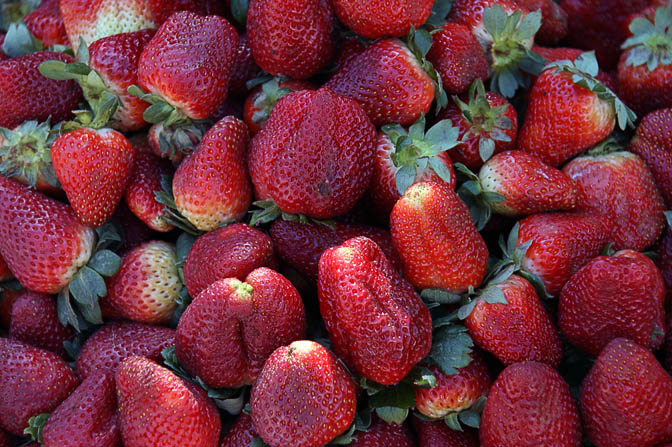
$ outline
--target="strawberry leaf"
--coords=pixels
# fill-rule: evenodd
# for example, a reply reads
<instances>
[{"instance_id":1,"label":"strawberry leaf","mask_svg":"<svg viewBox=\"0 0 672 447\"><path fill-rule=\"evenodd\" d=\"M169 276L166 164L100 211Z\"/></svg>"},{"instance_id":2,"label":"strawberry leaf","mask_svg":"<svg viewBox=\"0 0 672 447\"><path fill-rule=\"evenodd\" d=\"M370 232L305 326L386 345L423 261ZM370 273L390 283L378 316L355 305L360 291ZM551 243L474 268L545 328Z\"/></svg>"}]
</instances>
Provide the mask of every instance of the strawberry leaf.
<instances>
[{"instance_id":1,"label":"strawberry leaf","mask_svg":"<svg viewBox=\"0 0 672 447\"><path fill-rule=\"evenodd\" d=\"M632 20L629 28L633 36L627 39L620 48L626 50L626 66L638 66L646 64L648 71L654 71L660 65L672 65L672 4L666 6L660 6L655 13L653 23L647 19L642 17L638 17Z\"/></svg>"},{"instance_id":2,"label":"strawberry leaf","mask_svg":"<svg viewBox=\"0 0 672 447\"><path fill-rule=\"evenodd\" d=\"M35 441L39 443L43 443L43 438L42 434L43 428L50 416L50 413L43 413L32 417L29 420L29 425L24 430L24 435L28 435L32 441Z\"/></svg>"},{"instance_id":3,"label":"strawberry leaf","mask_svg":"<svg viewBox=\"0 0 672 447\"><path fill-rule=\"evenodd\" d=\"M245 25L246 23L248 11L248 0L231 0L231 4L230 4L232 16L237 23L241 25Z\"/></svg>"},{"instance_id":4,"label":"strawberry leaf","mask_svg":"<svg viewBox=\"0 0 672 447\"><path fill-rule=\"evenodd\" d=\"M119 270L121 266L121 258L115 253L109 250L99 250L90 259L87 266L103 276L110 277L116 274Z\"/></svg>"},{"instance_id":5,"label":"strawberry leaf","mask_svg":"<svg viewBox=\"0 0 672 447\"><path fill-rule=\"evenodd\" d=\"M374 408L391 407L405 409L411 408L415 406L415 392L411 385L402 381L396 385L390 387L386 387L369 398L369 405Z\"/></svg>"},{"instance_id":6,"label":"strawberry leaf","mask_svg":"<svg viewBox=\"0 0 672 447\"><path fill-rule=\"evenodd\" d=\"M11 58L19 57L43 50L43 44L33 36L23 22L17 22L9 25L1 50Z\"/></svg>"},{"instance_id":7,"label":"strawberry leaf","mask_svg":"<svg viewBox=\"0 0 672 447\"><path fill-rule=\"evenodd\" d=\"M465 367L471 362L471 354L473 346L473 342L465 327L460 325L444 326L434 333L432 346L429 357L442 371L445 375L453 375L459 373L458 369Z\"/></svg>"},{"instance_id":8,"label":"strawberry leaf","mask_svg":"<svg viewBox=\"0 0 672 447\"><path fill-rule=\"evenodd\" d=\"M83 328L83 325L80 325L80 320L71 303L68 287L67 286L57 295L57 311L60 323L65 326L70 325L79 333Z\"/></svg>"},{"instance_id":9,"label":"strawberry leaf","mask_svg":"<svg viewBox=\"0 0 672 447\"><path fill-rule=\"evenodd\" d=\"M395 175L395 179L398 191L402 196L408 188L415 182L416 172L417 174L416 167L413 163L413 165L405 165L400 168Z\"/></svg>"},{"instance_id":10,"label":"strawberry leaf","mask_svg":"<svg viewBox=\"0 0 672 447\"><path fill-rule=\"evenodd\" d=\"M436 377L429 368L415 366L411 371L407 377L403 380L410 382L413 386L427 389L432 388L436 386Z\"/></svg>"},{"instance_id":11,"label":"strawberry leaf","mask_svg":"<svg viewBox=\"0 0 672 447\"><path fill-rule=\"evenodd\" d=\"M375 409L377 416L384 421L390 424L402 425L407 418L409 413L409 409L404 409L393 407L381 407Z\"/></svg>"},{"instance_id":12,"label":"strawberry leaf","mask_svg":"<svg viewBox=\"0 0 672 447\"><path fill-rule=\"evenodd\" d=\"M461 295L455 294L448 291L444 289L424 289L421 293L421 298L426 302L432 303L447 304L454 304L460 302L462 298Z\"/></svg>"}]
</instances>

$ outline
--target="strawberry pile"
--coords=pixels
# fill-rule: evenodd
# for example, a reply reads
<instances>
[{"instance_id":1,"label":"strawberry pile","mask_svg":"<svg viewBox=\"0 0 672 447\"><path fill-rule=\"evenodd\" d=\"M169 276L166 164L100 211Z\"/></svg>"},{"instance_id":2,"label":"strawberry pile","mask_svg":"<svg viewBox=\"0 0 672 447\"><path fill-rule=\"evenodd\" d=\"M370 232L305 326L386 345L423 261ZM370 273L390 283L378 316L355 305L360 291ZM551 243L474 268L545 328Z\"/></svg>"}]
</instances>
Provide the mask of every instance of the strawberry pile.
<instances>
[{"instance_id":1,"label":"strawberry pile","mask_svg":"<svg viewBox=\"0 0 672 447\"><path fill-rule=\"evenodd\" d=\"M0 447L621 447L672 447L672 219L672 107L672 2L660 0L19 0L0 3Z\"/></svg>"}]
</instances>

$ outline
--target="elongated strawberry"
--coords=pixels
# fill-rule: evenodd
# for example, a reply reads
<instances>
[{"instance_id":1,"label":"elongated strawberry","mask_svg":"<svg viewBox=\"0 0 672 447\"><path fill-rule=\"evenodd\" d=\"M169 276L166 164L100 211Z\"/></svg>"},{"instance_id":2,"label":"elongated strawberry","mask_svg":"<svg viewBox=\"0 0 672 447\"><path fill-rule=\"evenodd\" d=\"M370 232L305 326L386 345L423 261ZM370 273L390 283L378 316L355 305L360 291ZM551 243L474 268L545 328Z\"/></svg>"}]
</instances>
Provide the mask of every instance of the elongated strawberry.
<instances>
[{"instance_id":1,"label":"elongated strawberry","mask_svg":"<svg viewBox=\"0 0 672 447\"><path fill-rule=\"evenodd\" d=\"M69 42L59 8L59 0L43 0L36 9L23 18L23 21L32 35L46 47L52 47L55 45L64 45L69 46Z\"/></svg>"},{"instance_id":2,"label":"elongated strawberry","mask_svg":"<svg viewBox=\"0 0 672 447\"><path fill-rule=\"evenodd\" d=\"M554 45L564 38L568 31L568 17L566 11L553 0L515 0L519 5L529 11L534 11L541 10L542 16L542 24L535 36L535 41L540 44L547 45Z\"/></svg>"},{"instance_id":3,"label":"elongated strawberry","mask_svg":"<svg viewBox=\"0 0 672 447\"><path fill-rule=\"evenodd\" d=\"M442 421L428 422L430 421L423 421L418 418L413 418L413 424L417 435L418 443L418 447L478 447L478 435L477 431L467 428L462 431L457 431L450 428Z\"/></svg>"},{"instance_id":4,"label":"elongated strawberry","mask_svg":"<svg viewBox=\"0 0 672 447\"><path fill-rule=\"evenodd\" d=\"M368 238L358 237L325 251L320 259L318 290L320 310L335 351L348 365L365 378L386 385L395 384L405 377L414 365L429 353L431 342L431 319L427 309L411 286L392 266L380 248Z\"/></svg>"},{"instance_id":5,"label":"elongated strawberry","mask_svg":"<svg viewBox=\"0 0 672 447\"><path fill-rule=\"evenodd\" d=\"M0 427L16 435L22 436L27 425L29 418L40 413L47 413L55 409L76 387L78 382L72 369L56 354L15 341L0 337L0 388L6 391L0 401Z\"/></svg>"},{"instance_id":6,"label":"elongated strawberry","mask_svg":"<svg viewBox=\"0 0 672 447\"><path fill-rule=\"evenodd\" d=\"M218 447L249 447L250 444L254 439L259 437L253 425L251 417L246 413L244 412L240 414L231 428L223 438Z\"/></svg>"},{"instance_id":7,"label":"elongated strawberry","mask_svg":"<svg viewBox=\"0 0 672 447\"><path fill-rule=\"evenodd\" d=\"M618 337L606 346L582 383L580 402L585 432L590 441L598 447L622 447L634 445L659 445L672 441L672 377L666 373L652 353L630 340Z\"/></svg>"},{"instance_id":8,"label":"elongated strawberry","mask_svg":"<svg viewBox=\"0 0 672 447\"><path fill-rule=\"evenodd\" d=\"M352 447L382 447L386 446L405 447L415 447L416 444L410 428L405 424L398 425L393 423L388 423L384 421L376 416L372 416L371 424L365 432L356 432L354 439L349 445Z\"/></svg>"},{"instance_id":9,"label":"elongated strawberry","mask_svg":"<svg viewBox=\"0 0 672 447\"><path fill-rule=\"evenodd\" d=\"M119 420L123 443L127 447L217 447L221 428L221 423L217 409L204 390L192 383L180 378L167 369L146 358L134 356L123 359L115 374L115 378L119 408ZM146 423L151 420L151 424Z\"/></svg>"},{"instance_id":10,"label":"elongated strawberry","mask_svg":"<svg viewBox=\"0 0 672 447\"><path fill-rule=\"evenodd\" d=\"M73 329L62 324L59 320L56 301L52 296L30 291L24 291L14 300L11 310L11 320L9 328L9 337L43 349L48 350L60 355L64 355L65 351L63 343L74 335Z\"/></svg>"},{"instance_id":11,"label":"elongated strawberry","mask_svg":"<svg viewBox=\"0 0 672 447\"><path fill-rule=\"evenodd\" d=\"M354 0L334 0L334 9L341 22L354 32L366 38L373 39L384 37L402 37L408 34L412 27L418 28L426 22L430 15L433 3L428 0L415 1L407 0L395 0L391 1L371 0L358 1Z\"/></svg>"},{"instance_id":12,"label":"elongated strawberry","mask_svg":"<svg viewBox=\"0 0 672 447\"><path fill-rule=\"evenodd\" d=\"M291 444L296 447L320 447L345 431L354 420L356 408L355 385L347 372L334 355L316 342L303 340L276 349L266 362L260 375L252 388L250 404L253 424L262 439L272 447L280 447Z\"/></svg>"},{"instance_id":13,"label":"elongated strawberry","mask_svg":"<svg viewBox=\"0 0 672 447\"><path fill-rule=\"evenodd\" d=\"M395 246L402 260L404 276L418 289L433 288L446 289L455 293L465 292L469 286L477 287L483 279L488 260L488 249L473 223L468 209L453 190L444 184L429 182L420 182L410 187L394 207L390 217L390 229Z\"/></svg>"}]
</instances>

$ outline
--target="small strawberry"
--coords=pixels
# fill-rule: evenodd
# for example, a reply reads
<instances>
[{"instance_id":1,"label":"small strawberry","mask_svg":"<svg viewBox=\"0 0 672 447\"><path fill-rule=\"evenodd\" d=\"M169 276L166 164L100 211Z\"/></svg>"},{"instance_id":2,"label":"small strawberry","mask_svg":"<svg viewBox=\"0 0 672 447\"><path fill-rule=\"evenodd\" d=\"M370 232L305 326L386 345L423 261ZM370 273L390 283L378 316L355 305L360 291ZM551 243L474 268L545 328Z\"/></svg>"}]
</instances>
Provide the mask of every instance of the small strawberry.
<instances>
[{"instance_id":1,"label":"small strawberry","mask_svg":"<svg viewBox=\"0 0 672 447\"><path fill-rule=\"evenodd\" d=\"M251 390L251 415L254 426L262 439L272 447L282 447L289 445L296 447L321 447L345 431L353 423L356 407L355 386L348 373L334 355L316 342L303 340L294 342L287 346L276 349L266 362L262 371Z\"/></svg>"},{"instance_id":2,"label":"small strawberry","mask_svg":"<svg viewBox=\"0 0 672 447\"><path fill-rule=\"evenodd\" d=\"M414 437L409 427L405 424L398 425L394 423L388 423L375 416L372 416L371 424L366 431L358 432L354 435L354 439L348 446L353 447L416 447Z\"/></svg>"},{"instance_id":3,"label":"small strawberry","mask_svg":"<svg viewBox=\"0 0 672 447\"><path fill-rule=\"evenodd\" d=\"M417 447L478 447L478 436L477 431L467 428L462 431L457 431L452 429L443 421L423 421L418 418L413 418L413 423L418 439Z\"/></svg>"},{"instance_id":4,"label":"small strawberry","mask_svg":"<svg viewBox=\"0 0 672 447\"><path fill-rule=\"evenodd\" d=\"M60 12L59 7L59 0L42 0L38 7L23 18L23 21L32 35L46 47L52 47L55 45L62 45L69 46L69 42Z\"/></svg>"},{"instance_id":5,"label":"small strawberry","mask_svg":"<svg viewBox=\"0 0 672 447\"><path fill-rule=\"evenodd\" d=\"M534 11L541 10L542 16L542 24L535 36L535 41L540 44L547 45L555 45L564 38L568 30L568 16L564 9L559 6L554 0L515 0L521 7L529 11Z\"/></svg>"},{"instance_id":6,"label":"small strawberry","mask_svg":"<svg viewBox=\"0 0 672 447\"><path fill-rule=\"evenodd\" d=\"M247 82L256 78L262 73L260 68L258 67L253 58L247 34L241 34L233 67L232 66L229 84L229 95L236 97L243 97L251 93L247 87Z\"/></svg>"},{"instance_id":7,"label":"small strawberry","mask_svg":"<svg viewBox=\"0 0 672 447\"><path fill-rule=\"evenodd\" d=\"M581 386L580 402L585 432L589 440L598 447L654 446L672 441L672 377L666 373L652 353L630 340L623 338L616 338L606 346L585 378Z\"/></svg>"},{"instance_id":8,"label":"small strawberry","mask_svg":"<svg viewBox=\"0 0 672 447\"><path fill-rule=\"evenodd\" d=\"M418 28L426 22L432 11L433 2L429 0L414 1L410 0L395 0L391 1L375 0L333 0L335 11L340 21L351 30L357 34L369 39L375 39L385 37L402 37L408 34L411 28Z\"/></svg>"},{"instance_id":9,"label":"small strawberry","mask_svg":"<svg viewBox=\"0 0 672 447\"><path fill-rule=\"evenodd\" d=\"M249 447L251 442L256 438L258 438L258 434L254 428L251 417L243 411L238 417L231 428L223 438L218 447Z\"/></svg>"},{"instance_id":10,"label":"small strawberry","mask_svg":"<svg viewBox=\"0 0 672 447\"><path fill-rule=\"evenodd\" d=\"M204 390L192 383L180 378L167 369L146 358L135 356L131 356L122 361L115 374L119 411L118 416L124 447L217 447L221 428L220 416L215 405Z\"/></svg>"}]
</instances>

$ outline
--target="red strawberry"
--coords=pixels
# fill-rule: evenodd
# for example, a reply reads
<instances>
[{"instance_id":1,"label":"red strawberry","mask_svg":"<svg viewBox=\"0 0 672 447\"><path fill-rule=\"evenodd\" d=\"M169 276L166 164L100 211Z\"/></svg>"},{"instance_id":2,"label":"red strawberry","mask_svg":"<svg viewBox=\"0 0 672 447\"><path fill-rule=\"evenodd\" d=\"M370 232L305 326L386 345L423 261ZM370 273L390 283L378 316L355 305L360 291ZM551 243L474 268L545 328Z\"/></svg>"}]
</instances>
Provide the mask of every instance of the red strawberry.
<instances>
[{"instance_id":1,"label":"red strawberry","mask_svg":"<svg viewBox=\"0 0 672 447\"><path fill-rule=\"evenodd\" d=\"M273 75L283 75L297 79L307 79L324 69L333 57L335 46L333 33L335 22L334 12L330 2L326 0L296 0L292 2L286 2L282 0L252 0L249 5L247 20L247 32L254 60L261 69Z\"/></svg>"},{"instance_id":2,"label":"red strawberry","mask_svg":"<svg viewBox=\"0 0 672 447\"><path fill-rule=\"evenodd\" d=\"M492 38L485 29L483 22L483 15L485 10L495 4L499 5L507 15L511 15L515 11L521 9L516 0L455 0L452 5L448 19L449 22L454 22L459 23L469 28L482 44L485 47L486 42L492 43Z\"/></svg>"},{"instance_id":3,"label":"red strawberry","mask_svg":"<svg viewBox=\"0 0 672 447\"><path fill-rule=\"evenodd\" d=\"M224 227L218 228L197 238L190 250L184 264L184 280L187 290L192 297L196 297L207 287L217 281L229 278L236 278L242 281L254 270L261 267L275 268L277 263L273 251L273 244L268 235L244 223L237 223Z\"/></svg>"},{"instance_id":4,"label":"red strawberry","mask_svg":"<svg viewBox=\"0 0 672 447\"><path fill-rule=\"evenodd\" d=\"M24 291L14 300L11 310L11 320L9 328L9 337L48 351L64 356L65 352L63 343L74 335L73 329L62 324L59 320L56 300L48 295L30 291Z\"/></svg>"},{"instance_id":5,"label":"red strawberry","mask_svg":"<svg viewBox=\"0 0 672 447\"><path fill-rule=\"evenodd\" d=\"M147 325L131 322L112 322L104 325L90 337L82 347L77 357L76 368L79 377L85 379L98 371L105 370L114 372L122 360L133 355L143 356L155 361L161 360L161 354L162 350L174 344L175 331L164 327Z\"/></svg>"},{"instance_id":6,"label":"red strawberry","mask_svg":"<svg viewBox=\"0 0 672 447\"><path fill-rule=\"evenodd\" d=\"M582 192L582 209L605 215L611 221L611 236L615 249L630 249L641 251L652 245L658 238L664 226L664 202L656 187L654 179L644 162L636 155L623 151L602 154L599 152L574 159L563 168L563 172L576 182Z\"/></svg>"},{"instance_id":7,"label":"red strawberry","mask_svg":"<svg viewBox=\"0 0 672 447\"><path fill-rule=\"evenodd\" d=\"M0 293L0 327L7 329L9 329L11 320L11 313L13 304L16 300L23 292L22 290L16 291L9 289L3 289Z\"/></svg>"},{"instance_id":8,"label":"red strawberry","mask_svg":"<svg viewBox=\"0 0 672 447\"><path fill-rule=\"evenodd\" d=\"M549 62L554 62L564 60L569 60L574 61L583 54L582 50L576 48L560 47L556 47L550 48L546 47L542 47L535 45L531 50L541 56ZM614 72L607 72L600 69L595 77L598 80L611 90L616 92L616 76Z\"/></svg>"},{"instance_id":9,"label":"red strawberry","mask_svg":"<svg viewBox=\"0 0 672 447\"><path fill-rule=\"evenodd\" d=\"M488 251L483 239L476 229L468 209L453 190L445 184L423 182L412 185L395 205L390 217L390 229L395 246L402 260L404 276L418 289L433 288L446 289L455 293L465 292L469 286L477 287L484 278L488 260Z\"/></svg>"},{"instance_id":10,"label":"red strawberry","mask_svg":"<svg viewBox=\"0 0 672 447\"><path fill-rule=\"evenodd\" d=\"M258 438L258 434L254 428L251 417L247 413L242 413L240 414L231 428L221 441L218 447L249 447L251 442L256 438Z\"/></svg>"},{"instance_id":11,"label":"red strawberry","mask_svg":"<svg viewBox=\"0 0 672 447\"><path fill-rule=\"evenodd\" d=\"M52 412L42 431L43 447L121 447L121 442L116 413L117 408L114 373L109 371L98 371L83 381L71 395Z\"/></svg>"},{"instance_id":12,"label":"red strawberry","mask_svg":"<svg viewBox=\"0 0 672 447\"><path fill-rule=\"evenodd\" d=\"M75 62L72 57L62 53L50 52L45 52L34 53L0 62L0 126L11 129L28 120L46 121L50 116L52 122L56 123L71 117L71 111L76 108L82 97L82 91L73 80L57 81L46 78L39 73L38 67L41 63L50 60L59 60L66 63Z\"/></svg>"},{"instance_id":13,"label":"red strawberry","mask_svg":"<svg viewBox=\"0 0 672 447\"><path fill-rule=\"evenodd\" d=\"M77 386L77 380L71 368L56 354L15 341L0 337L0 389L4 390L3 398L0 402L0 427L15 435L22 436L24 428L28 427L28 419L40 413L47 413L55 409Z\"/></svg>"},{"instance_id":14,"label":"red strawberry","mask_svg":"<svg viewBox=\"0 0 672 447\"><path fill-rule=\"evenodd\" d=\"M119 420L124 447L217 447L221 428L220 418L216 407L205 391L196 385L180 378L167 369L146 358L133 356L123 359L116 372L115 377L119 410Z\"/></svg>"},{"instance_id":15,"label":"red strawberry","mask_svg":"<svg viewBox=\"0 0 672 447\"><path fill-rule=\"evenodd\" d=\"M553 368L543 363L531 362L523 362L509 366L501 373L491 388L482 416L479 434L481 447L509 447L532 446L581 447L581 425L576 404L570 393L569 386Z\"/></svg>"},{"instance_id":16,"label":"red strawberry","mask_svg":"<svg viewBox=\"0 0 672 447\"><path fill-rule=\"evenodd\" d=\"M395 384L405 377L414 365L428 355L431 344L431 318L428 310L411 286L392 266L381 249L370 238L358 237L325 251L320 258L318 292L321 313L335 351L351 368L366 379L387 385Z\"/></svg>"},{"instance_id":17,"label":"red strawberry","mask_svg":"<svg viewBox=\"0 0 672 447\"><path fill-rule=\"evenodd\" d=\"M548 45L554 45L564 38L568 30L568 16L564 9L559 6L554 0L515 0L521 7L529 11L534 11L541 10L542 16L542 24L535 36L535 41L541 44Z\"/></svg>"},{"instance_id":18,"label":"red strawberry","mask_svg":"<svg viewBox=\"0 0 672 447\"><path fill-rule=\"evenodd\" d=\"M335 67L334 71L342 69L344 66L348 65L360 54L367 48L361 39L355 36L343 36L343 40L338 43L338 50L334 64Z\"/></svg>"},{"instance_id":19,"label":"red strawberry","mask_svg":"<svg viewBox=\"0 0 672 447\"><path fill-rule=\"evenodd\" d=\"M149 129L147 135L147 141L152 151L159 157L169 159L175 165L179 165L183 158L192 153L202 139L207 130L210 128L210 121L197 121L186 127L179 124L173 124L166 126L162 123L153 124ZM225 103L214 112L216 115L226 103Z\"/></svg>"},{"instance_id":20,"label":"red strawberry","mask_svg":"<svg viewBox=\"0 0 672 447\"><path fill-rule=\"evenodd\" d=\"M252 201L252 188L246 169L246 150L249 139L247 127L243 122L233 117L226 117L213 126L205 135L197 148L178 168L173 179L172 187L177 211L200 231L211 231L220 226L243 218Z\"/></svg>"},{"instance_id":21,"label":"red strawberry","mask_svg":"<svg viewBox=\"0 0 672 447\"><path fill-rule=\"evenodd\" d=\"M672 378L666 373L652 353L628 339L617 338L606 346L582 383L580 400L585 432L592 443L598 447L652 446L672 441Z\"/></svg>"},{"instance_id":22,"label":"red strawberry","mask_svg":"<svg viewBox=\"0 0 672 447\"><path fill-rule=\"evenodd\" d=\"M261 69L258 67L253 58L247 34L242 34L240 37L234 64L231 70L229 85L229 95L237 97L243 97L249 93L246 83L255 78L261 74Z\"/></svg>"},{"instance_id":23,"label":"red strawberry","mask_svg":"<svg viewBox=\"0 0 672 447\"><path fill-rule=\"evenodd\" d=\"M154 22L159 26L169 18L173 14L180 11L188 11L203 15L215 15L224 16L226 12L224 4L216 0L148 0L150 5Z\"/></svg>"},{"instance_id":24,"label":"red strawberry","mask_svg":"<svg viewBox=\"0 0 672 447\"><path fill-rule=\"evenodd\" d=\"M395 0L391 1L375 0L334 0L333 3L336 14L342 23L357 34L370 39L375 39L383 37L402 37L408 34L412 27L418 28L426 22L432 11L433 2L429 0Z\"/></svg>"},{"instance_id":25,"label":"red strawberry","mask_svg":"<svg viewBox=\"0 0 672 447\"><path fill-rule=\"evenodd\" d=\"M59 0L43 0L36 9L23 18L23 20L31 34L46 47L51 47L55 45L64 45L69 46L69 40L60 14L59 5Z\"/></svg>"},{"instance_id":26,"label":"red strawberry","mask_svg":"<svg viewBox=\"0 0 672 447\"><path fill-rule=\"evenodd\" d=\"M13 275L6 263L4 259L0 256L0 282L8 281L9 280L13 278Z\"/></svg>"},{"instance_id":27,"label":"red strawberry","mask_svg":"<svg viewBox=\"0 0 672 447\"><path fill-rule=\"evenodd\" d=\"M462 432L454 430L448 427L444 421L434 421L436 422L422 421L417 418L413 418L413 422L418 440L418 447L478 447L478 433L474 430L466 429Z\"/></svg>"},{"instance_id":28,"label":"red strawberry","mask_svg":"<svg viewBox=\"0 0 672 447\"><path fill-rule=\"evenodd\" d=\"M254 137L250 145L248 165L258 200L273 201L282 212L300 214L319 219L328 219L345 213L350 210L364 193L369 183L372 171L375 137L375 129L359 105L354 101L337 95L328 89L323 88L316 91L301 91L288 94L277 103L264 129ZM266 216L258 215L253 217L253 223Z\"/></svg>"},{"instance_id":29,"label":"red strawberry","mask_svg":"<svg viewBox=\"0 0 672 447\"><path fill-rule=\"evenodd\" d=\"M288 445L295 447L321 447L345 431L353 422L356 409L355 385L347 372L334 355L314 341L294 341L288 346L277 348L266 362L262 371L251 390L251 416L255 427L262 439L273 447L280 447Z\"/></svg>"},{"instance_id":30,"label":"red strawberry","mask_svg":"<svg viewBox=\"0 0 672 447\"><path fill-rule=\"evenodd\" d=\"M355 432L354 439L349 445L351 447L416 447L416 443L409 427L405 424L398 425L393 423L388 423L373 415L371 424L365 432Z\"/></svg>"}]
</instances>

